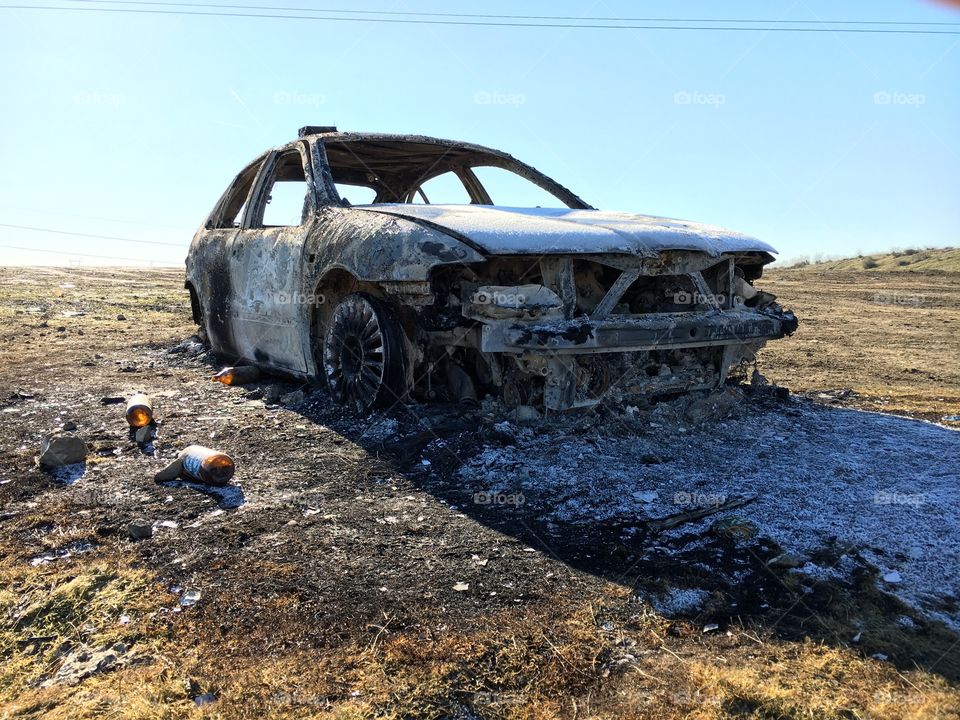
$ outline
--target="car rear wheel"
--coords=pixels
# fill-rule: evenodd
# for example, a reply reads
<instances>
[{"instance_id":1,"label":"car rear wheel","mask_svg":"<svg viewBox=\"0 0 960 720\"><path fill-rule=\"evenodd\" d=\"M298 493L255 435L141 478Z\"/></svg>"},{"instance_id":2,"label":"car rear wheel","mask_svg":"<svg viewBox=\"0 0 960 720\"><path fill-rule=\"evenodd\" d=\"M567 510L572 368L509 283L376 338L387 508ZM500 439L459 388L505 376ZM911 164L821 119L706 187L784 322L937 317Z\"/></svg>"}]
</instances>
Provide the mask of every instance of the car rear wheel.
<instances>
[{"instance_id":1,"label":"car rear wheel","mask_svg":"<svg viewBox=\"0 0 960 720\"><path fill-rule=\"evenodd\" d=\"M406 394L406 367L403 341L399 324L387 304L366 293L354 293L343 298L335 309L326 332L323 353L323 366L328 385L335 400L361 414L376 406L390 405L400 401Z\"/></svg>"}]
</instances>

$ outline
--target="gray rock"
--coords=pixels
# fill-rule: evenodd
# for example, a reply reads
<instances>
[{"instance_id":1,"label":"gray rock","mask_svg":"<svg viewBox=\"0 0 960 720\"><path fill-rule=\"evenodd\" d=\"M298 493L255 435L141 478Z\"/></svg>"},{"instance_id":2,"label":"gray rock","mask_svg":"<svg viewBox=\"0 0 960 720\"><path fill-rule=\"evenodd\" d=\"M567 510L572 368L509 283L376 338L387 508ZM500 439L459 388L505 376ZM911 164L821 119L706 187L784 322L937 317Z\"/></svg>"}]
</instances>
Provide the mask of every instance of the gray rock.
<instances>
[{"instance_id":1,"label":"gray rock","mask_svg":"<svg viewBox=\"0 0 960 720\"><path fill-rule=\"evenodd\" d=\"M56 684L69 685L75 685L86 677L113 669L124 663L123 657L128 650L123 643L118 643L113 646L95 650L82 646L66 656L55 676L41 684L45 688Z\"/></svg>"},{"instance_id":2,"label":"gray rock","mask_svg":"<svg viewBox=\"0 0 960 720\"><path fill-rule=\"evenodd\" d=\"M128 524L127 530L130 537L135 540L147 539L153 536L153 527L151 523L143 519L137 519Z\"/></svg>"},{"instance_id":3,"label":"gray rock","mask_svg":"<svg viewBox=\"0 0 960 720\"><path fill-rule=\"evenodd\" d=\"M806 563L807 559L801 555L790 553L784 553L771 559L766 565L776 568L790 569L803 567Z\"/></svg>"},{"instance_id":4,"label":"gray rock","mask_svg":"<svg viewBox=\"0 0 960 720\"><path fill-rule=\"evenodd\" d=\"M82 438L74 433L61 431L52 433L44 437L41 444L39 463L42 467L53 468L84 462L87 454L86 444Z\"/></svg>"},{"instance_id":5,"label":"gray rock","mask_svg":"<svg viewBox=\"0 0 960 720\"><path fill-rule=\"evenodd\" d=\"M151 425L147 425L137 429L135 437L137 443L141 445L145 444L151 441L155 434L155 428Z\"/></svg>"},{"instance_id":6,"label":"gray rock","mask_svg":"<svg viewBox=\"0 0 960 720\"><path fill-rule=\"evenodd\" d=\"M305 399L305 395L303 390L298 390L282 395L279 399L280 403L286 406L294 406L303 403Z\"/></svg>"},{"instance_id":7,"label":"gray rock","mask_svg":"<svg viewBox=\"0 0 960 720\"><path fill-rule=\"evenodd\" d=\"M684 416L687 421L694 424L708 420L725 418L731 415L741 400L741 395L731 388L726 389L712 393L704 397L691 400L684 412Z\"/></svg>"},{"instance_id":8,"label":"gray rock","mask_svg":"<svg viewBox=\"0 0 960 720\"><path fill-rule=\"evenodd\" d=\"M539 422L541 418L541 414L535 407L528 405L518 405L511 413L510 418L520 424L533 424Z\"/></svg>"}]
</instances>

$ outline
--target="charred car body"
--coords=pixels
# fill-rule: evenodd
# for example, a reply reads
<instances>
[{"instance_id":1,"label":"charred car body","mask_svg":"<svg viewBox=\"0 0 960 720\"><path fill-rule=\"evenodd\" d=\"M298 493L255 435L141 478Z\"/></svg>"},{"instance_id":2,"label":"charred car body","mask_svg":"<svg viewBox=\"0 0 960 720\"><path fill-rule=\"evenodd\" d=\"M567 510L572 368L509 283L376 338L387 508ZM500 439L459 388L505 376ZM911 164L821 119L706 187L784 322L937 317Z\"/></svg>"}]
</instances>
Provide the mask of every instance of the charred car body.
<instances>
[{"instance_id":1,"label":"charred car body","mask_svg":"<svg viewBox=\"0 0 960 720\"><path fill-rule=\"evenodd\" d=\"M306 380L325 379L335 399L359 411L412 398L448 398L467 402L493 393L509 404L541 404L554 411L596 404L601 397L620 399L711 388L723 383L730 369L753 361L757 350L768 340L793 332L797 320L752 285L776 251L754 238L715 227L657 217L596 210L558 183L505 153L475 145L417 136L336 132L335 128L305 127L298 140L266 152L238 174L192 241L185 274L195 318L217 354ZM500 193L517 187L528 208L498 204ZM454 193L455 203L437 203L437 193Z\"/></svg>"}]
</instances>

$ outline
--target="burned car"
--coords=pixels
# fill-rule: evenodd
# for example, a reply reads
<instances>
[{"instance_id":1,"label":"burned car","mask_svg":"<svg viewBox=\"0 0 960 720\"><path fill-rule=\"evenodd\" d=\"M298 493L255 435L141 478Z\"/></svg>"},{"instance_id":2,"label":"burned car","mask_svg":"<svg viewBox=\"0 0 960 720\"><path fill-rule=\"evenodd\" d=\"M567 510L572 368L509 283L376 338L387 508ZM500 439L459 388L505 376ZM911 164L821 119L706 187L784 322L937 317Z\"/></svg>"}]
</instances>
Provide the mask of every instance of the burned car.
<instances>
[{"instance_id":1,"label":"burned car","mask_svg":"<svg viewBox=\"0 0 960 720\"><path fill-rule=\"evenodd\" d=\"M359 412L409 399L472 401L493 394L509 405L536 404L555 411L594 405L603 397L619 401L715 387L724 382L732 368L744 367L767 340L792 333L796 318L754 285L774 248L749 236L691 222L596 209L547 176L507 154L476 145L420 136L338 132L335 128L307 126L296 140L262 154L238 174L193 239L185 266L194 317L217 354L306 381L326 381L334 398Z\"/></svg>"}]
</instances>

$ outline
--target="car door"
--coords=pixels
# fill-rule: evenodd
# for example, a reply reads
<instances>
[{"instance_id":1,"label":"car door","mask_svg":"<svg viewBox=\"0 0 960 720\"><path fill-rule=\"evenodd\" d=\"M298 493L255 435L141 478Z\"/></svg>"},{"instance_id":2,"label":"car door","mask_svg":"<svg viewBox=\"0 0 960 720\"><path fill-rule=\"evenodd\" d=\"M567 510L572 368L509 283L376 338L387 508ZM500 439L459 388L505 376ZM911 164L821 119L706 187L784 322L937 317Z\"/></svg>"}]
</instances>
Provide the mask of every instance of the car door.
<instances>
[{"instance_id":1,"label":"car door","mask_svg":"<svg viewBox=\"0 0 960 720\"><path fill-rule=\"evenodd\" d=\"M234 293L229 281L232 243L240 228L254 192L257 177L268 154L264 153L239 173L221 197L201 230L195 235L187 260L187 285L194 289L200 309L200 315L211 345L215 352L225 355L235 355L235 345L232 333L230 308L234 301Z\"/></svg>"},{"instance_id":2,"label":"car door","mask_svg":"<svg viewBox=\"0 0 960 720\"><path fill-rule=\"evenodd\" d=\"M307 330L303 325L303 304L310 301L300 293L304 241L316 221L316 196L308 150L304 142L298 141L271 153L262 167L241 228L232 241L230 271L234 298L231 321L236 353L244 360L297 375L306 375L307 367L302 336Z\"/></svg>"}]
</instances>

